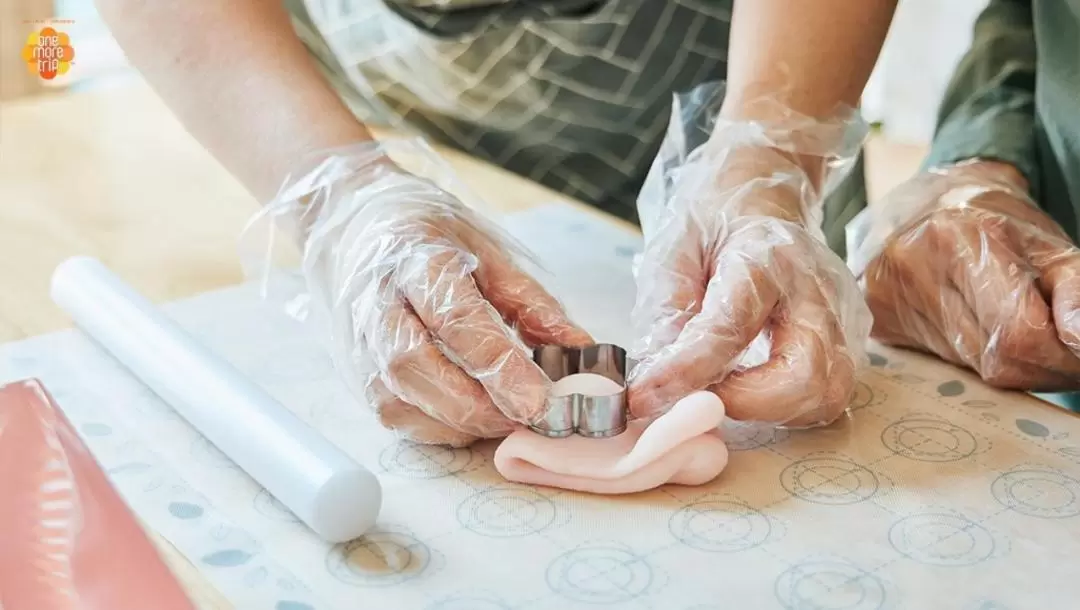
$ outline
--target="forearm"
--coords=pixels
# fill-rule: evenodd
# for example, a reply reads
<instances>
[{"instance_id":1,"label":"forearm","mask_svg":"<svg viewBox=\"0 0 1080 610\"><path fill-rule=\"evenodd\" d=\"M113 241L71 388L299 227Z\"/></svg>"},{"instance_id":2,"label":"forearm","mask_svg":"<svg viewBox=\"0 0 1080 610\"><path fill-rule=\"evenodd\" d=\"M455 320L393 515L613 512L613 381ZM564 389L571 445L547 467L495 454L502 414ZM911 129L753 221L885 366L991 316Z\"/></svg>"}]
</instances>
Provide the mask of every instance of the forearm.
<instances>
[{"instance_id":1,"label":"forearm","mask_svg":"<svg viewBox=\"0 0 1080 610\"><path fill-rule=\"evenodd\" d=\"M811 2L792 2L788 0L736 0L732 18L728 63L728 91L721 113L725 118L763 120L783 118L759 114L771 112L769 107L754 103L762 99L777 100L781 106L810 117L829 117L840 107L856 107L881 50L898 0L815 0Z\"/></svg>"},{"instance_id":2,"label":"forearm","mask_svg":"<svg viewBox=\"0 0 1080 610\"><path fill-rule=\"evenodd\" d=\"M1002 168L1003 176L1013 182L1026 185L1037 199L1038 175L1035 106L1036 45L1032 21L1032 8L1029 0L992 0L975 23L971 46L959 63L952 77L939 110L938 124L926 166L944 166L977 158L1009 165L1024 176L1022 180Z\"/></svg>"},{"instance_id":3,"label":"forearm","mask_svg":"<svg viewBox=\"0 0 1080 610\"><path fill-rule=\"evenodd\" d=\"M130 60L190 132L205 147L260 200L270 199L299 161L312 152L370 139L370 133L355 118L325 80L294 33L282 3L253 0L214 1L210 0L97 0L98 8Z\"/></svg>"},{"instance_id":4,"label":"forearm","mask_svg":"<svg viewBox=\"0 0 1080 610\"><path fill-rule=\"evenodd\" d=\"M736 0L730 36L727 91L709 143L725 154L719 155L718 180L736 184L747 183L753 179L786 176L790 179L751 200L768 202L762 213L818 224L821 220L822 194L833 172L853 161L867 129L855 110L883 45L897 0L815 0L811 2L791 2L787 0ZM761 129L744 129L745 122L757 123Z\"/></svg>"}]
</instances>

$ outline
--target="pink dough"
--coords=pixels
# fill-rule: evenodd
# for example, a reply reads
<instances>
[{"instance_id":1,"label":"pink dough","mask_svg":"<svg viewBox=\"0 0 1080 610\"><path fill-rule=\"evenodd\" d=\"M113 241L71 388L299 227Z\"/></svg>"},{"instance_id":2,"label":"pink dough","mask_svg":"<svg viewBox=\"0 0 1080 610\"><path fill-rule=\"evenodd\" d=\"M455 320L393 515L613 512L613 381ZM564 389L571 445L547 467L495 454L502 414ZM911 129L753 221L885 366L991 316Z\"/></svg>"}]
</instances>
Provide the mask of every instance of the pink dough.
<instances>
[{"instance_id":1,"label":"pink dough","mask_svg":"<svg viewBox=\"0 0 1080 610\"><path fill-rule=\"evenodd\" d=\"M0 542L0 601L9 609L58 610L195 610L139 523L71 424L39 382L26 380L0 387Z\"/></svg>"},{"instance_id":2,"label":"pink dough","mask_svg":"<svg viewBox=\"0 0 1080 610\"><path fill-rule=\"evenodd\" d=\"M710 392L696 392L676 403L670 411L647 426L639 421L630 421L624 434L612 438L596 439L575 435L565 438L549 438L526 429L515 431L497 449L494 458L495 467L502 476L511 481L603 494L631 493L651 489L664 484L700 485L713 480L727 464L728 452L722 440L713 432L724 419L724 404Z\"/></svg>"}]
</instances>

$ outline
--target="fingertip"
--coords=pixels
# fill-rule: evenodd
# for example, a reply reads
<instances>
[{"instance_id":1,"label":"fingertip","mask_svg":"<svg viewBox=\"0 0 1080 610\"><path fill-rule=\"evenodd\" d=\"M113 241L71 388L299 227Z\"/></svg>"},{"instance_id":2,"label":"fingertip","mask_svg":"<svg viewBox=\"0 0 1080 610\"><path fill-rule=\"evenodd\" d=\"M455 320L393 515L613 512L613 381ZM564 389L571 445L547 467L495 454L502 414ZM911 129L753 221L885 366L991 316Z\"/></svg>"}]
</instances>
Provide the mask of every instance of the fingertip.
<instances>
[{"instance_id":1,"label":"fingertip","mask_svg":"<svg viewBox=\"0 0 1080 610\"><path fill-rule=\"evenodd\" d=\"M1063 315L1064 323L1059 325L1059 338L1077 358L1080 358L1080 309L1075 309Z\"/></svg>"},{"instance_id":2,"label":"fingertip","mask_svg":"<svg viewBox=\"0 0 1080 610\"><path fill-rule=\"evenodd\" d=\"M567 347L584 347L595 343L593 337L584 329L570 321L564 311L559 310L540 315L534 314L517 316L515 320L518 332L523 340L531 346L546 345L559 345Z\"/></svg>"},{"instance_id":3,"label":"fingertip","mask_svg":"<svg viewBox=\"0 0 1080 610\"><path fill-rule=\"evenodd\" d=\"M512 367L500 373L500 379L482 380L497 410L513 423L528 425L535 423L545 415L548 392L551 382L541 368L530 359L521 360L521 367Z\"/></svg>"},{"instance_id":4,"label":"fingertip","mask_svg":"<svg viewBox=\"0 0 1080 610\"><path fill-rule=\"evenodd\" d=\"M560 345L566 347L577 348L589 346L595 344L595 341L591 334L579 327L567 323L564 325L555 327L554 331L547 334L547 340L543 343Z\"/></svg>"},{"instance_id":5,"label":"fingertip","mask_svg":"<svg viewBox=\"0 0 1080 610\"><path fill-rule=\"evenodd\" d=\"M798 425L793 422L816 418L828 392L821 381L792 370L783 370L773 363L731 374L722 382L710 387L726 404L729 417L734 420L766 422L779 425L783 424Z\"/></svg>"},{"instance_id":6,"label":"fingertip","mask_svg":"<svg viewBox=\"0 0 1080 610\"><path fill-rule=\"evenodd\" d=\"M387 395L372 404L376 418L380 425L402 439L419 444L440 445L455 447L465 447L475 442L479 437L450 427L432 418L416 407L401 400Z\"/></svg>"},{"instance_id":7,"label":"fingertip","mask_svg":"<svg viewBox=\"0 0 1080 610\"><path fill-rule=\"evenodd\" d=\"M1072 277L1072 282L1062 282L1055 288L1053 296L1053 316L1060 340L1066 345L1073 354L1080 358L1080 273Z\"/></svg>"}]
</instances>

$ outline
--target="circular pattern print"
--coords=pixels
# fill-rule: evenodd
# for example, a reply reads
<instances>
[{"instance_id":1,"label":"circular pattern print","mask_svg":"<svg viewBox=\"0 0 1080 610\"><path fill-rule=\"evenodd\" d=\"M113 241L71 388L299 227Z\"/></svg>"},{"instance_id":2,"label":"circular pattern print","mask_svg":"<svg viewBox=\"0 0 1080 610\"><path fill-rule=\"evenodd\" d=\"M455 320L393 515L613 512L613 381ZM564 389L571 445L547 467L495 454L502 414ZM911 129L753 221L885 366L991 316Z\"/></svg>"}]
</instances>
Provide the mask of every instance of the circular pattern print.
<instances>
[{"instance_id":1,"label":"circular pattern print","mask_svg":"<svg viewBox=\"0 0 1080 610\"><path fill-rule=\"evenodd\" d=\"M375 587L395 585L419 576L427 569L431 562L431 553L426 545L409 535L387 532L373 532L345 544L336 546L327 557L327 569L338 580L352 585Z\"/></svg>"},{"instance_id":2,"label":"circular pattern print","mask_svg":"<svg viewBox=\"0 0 1080 610\"><path fill-rule=\"evenodd\" d=\"M548 586L559 595L575 601L597 604L612 604L630 601L645 593L651 584L653 577L652 570L644 558L626 549L607 547L589 547L576 549L563 554L550 564L546 574Z\"/></svg>"},{"instance_id":3,"label":"circular pattern print","mask_svg":"<svg viewBox=\"0 0 1080 610\"><path fill-rule=\"evenodd\" d=\"M867 407L875 403L876 397L873 388L864 382L856 382L854 393L849 404L849 409L856 410Z\"/></svg>"},{"instance_id":4,"label":"circular pattern print","mask_svg":"<svg viewBox=\"0 0 1080 610\"><path fill-rule=\"evenodd\" d=\"M879 481L874 473L860 465L845 459L828 457L802 459L785 468L780 475L781 483L785 490L792 495L804 500L821 504L834 505L852 504L866 500L873 496L879 488Z\"/></svg>"},{"instance_id":5,"label":"circular pattern print","mask_svg":"<svg viewBox=\"0 0 1080 610\"><path fill-rule=\"evenodd\" d=\"M425 610L509 610L510 607L500 600L492 598L465 596L453 596L441 599L426 607Z\"/></svg>"},{"instance_id":6,"label":"circular pattern print","mask_svg":"<svg viewBox=\"0 0 1080 610\"><path fill-rule=\"evenodd\" d=\"M992 494L999 503L1019 513L1035 517L1050 518L1066 518L1080 515L1080 482L1076 479L1057 472L1042 470L1016 470L1000 475L991 485Z\"/></svg>"},{"instance_id":7,"label":"circular pattern print","mask_svg":"<svg viewBox=\"0 0 1080 610\"><path fill-rule=\"evenodd\" d=\"M905 556L921 563L940 566L966 566L976 564L990 557L995 550L995 542L991 533L984 527L962 516L946 514L925 514L907 517L895 523L889 530L889 541L896 550Z\"/></svg>"},{"instance_id":8,"label":"circular pattern print","mask_svg":"<svg viewBox=\"0 0 1080 610\"><path fill-rule=\"evenodd\" d=\"M736 552L746 550L762 544L771 534L771 523L763 513L745 504L729 501L708 501L688 505L675 512L669 521L669 529L674 537L684 544L696 549L709 552Z\"/></svg>"},{"instance_id":9,"label":"circular pattern print","mask_svg":"<svg viewBox=\"0 0 1080 610\"><path fill-rule=\"evenodd\" d=\"M729 450L734 451L748 451L776 444L787 440L790 436L790 431L786 429L767 424L752 422L736 422L729 420L724 422L722 433L723 439Z\"/></svg>"},{"instance_id":10,"label":"circular pattern print","mask_svg":"<svg viewBox=\"0 0 1080 610\"><path fill-rule=\"evenodd\" d=\"M468 449L455 449L439 446L414 444L406 442L399 442L388 446L380 453L380 464L388 473L408 478L425 479L443 478L462 471L472 462L473 452Z\"/></svg>"},{"instance_id":11,"label":"circular pattern print","mask_svg":"<svg viewBox=\"0 0 1080 610\"><path fill-rule=\"evenodd\" d=\"M192 458L205 465L223 469L229 468L239 470L239 468L229 457L206 438L199 433L192 442L190 451Z\"/></svg>"},{"instance_id":12,"label":"circular pattern print","mask_svg":"<svg viewBox=\"0 0 1080 610\"><path fill-rule=\"evenodd\" d=\"M462 526L471 531L485 536L502 538L525 536L541 532L552 524L555 520L557 509L551 500L535 491L524 489L495 488L481 491L469 497L458 506L457 519Z\"/></svg>"},{"instance_id":13,"label":"circular pattern print","mask_svg":"<svg viewBox=\"0 0 1080 610\"><path fill-rule=\"evenodd\" d=\"M775 595L786 610L878 610L883 607L886 597L884 586L876 576L852 565L838 561L816 561L796 565L781 574L775 585Z\"/></svg>"},{"instance_id":14,"label":"circular pattern print","mask_svg":"<svg viewBox=\"0 0 1080 610\"><path fill-rule=\"evenodd\" d=\"M894 453L910 459L929 462L949 462L964 459L974 454L978 448L978 444L974 436L966 430L948 422L934 419L907 419L893 423L885 428L881 437L883 444Z\"/></svg>"}]
</instances>

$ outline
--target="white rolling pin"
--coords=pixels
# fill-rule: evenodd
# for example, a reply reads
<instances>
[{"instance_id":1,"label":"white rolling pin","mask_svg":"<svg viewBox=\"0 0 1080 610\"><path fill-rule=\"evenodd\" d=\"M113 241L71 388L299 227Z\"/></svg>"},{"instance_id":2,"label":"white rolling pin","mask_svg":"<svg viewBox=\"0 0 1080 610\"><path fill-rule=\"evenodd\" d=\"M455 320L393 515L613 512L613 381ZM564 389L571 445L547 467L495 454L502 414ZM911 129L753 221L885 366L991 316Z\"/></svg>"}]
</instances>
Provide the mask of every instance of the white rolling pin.
<instances>
[{"instance_id":1,"label":"white rolling pin","mask_svg":"<svg viewBox=\"0 0 1080 610\"><path fill-rule=\"evenodd\" d=\"M52 275L51 298L72 317L76 324L114 356L218 448L321 537L330 542L342 542L360 536L374 524L381 505L381 488L377 478L281 405L222 358L211 352L94 258L76 256L60 264Z\"/></svg>"}]
</instances>

